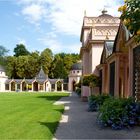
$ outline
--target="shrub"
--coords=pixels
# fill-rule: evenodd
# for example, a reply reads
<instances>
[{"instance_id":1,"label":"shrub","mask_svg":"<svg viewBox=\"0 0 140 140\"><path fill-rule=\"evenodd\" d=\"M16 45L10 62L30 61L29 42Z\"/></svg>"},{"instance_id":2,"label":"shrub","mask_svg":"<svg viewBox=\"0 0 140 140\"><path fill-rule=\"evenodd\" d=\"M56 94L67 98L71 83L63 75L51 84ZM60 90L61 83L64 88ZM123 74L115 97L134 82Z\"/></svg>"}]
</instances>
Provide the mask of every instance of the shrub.
<instances>
[{"instance_id":1,"label":"shrub","mask_svg":"<svg viewBox=\"0 0 140 140\"><path fill-rule=\"evenodd\" d=\"M99 86L99 81L100 81L98 76L97 76L93 74L88 74L90 75L84 75L82 83L83 82L82 84L85 86L91 86L89 85L95 86Z\"/></svg>"},{"instance_id":2,"label":"shrub","mask_svg":"<svg viewBox=\"0 0 140 140\"><path fill-rule=\"evenodd\" d=\"M113 128L111 129L121 129L125 127L128 127L133 126L139 124L140 120L140 104L135 102L133 98L129 98L127 99L110 99L106 100L100 108L99 110L98 119L99 124L101 124L103 126L109 126Z\"/></svg>"},{"instance_id":3,"label":"shrub","mask_svg":"<svg viewBox=\"0 0 140 140\"><path fill-rule=\"evenodd\" d=\"M76 92L78 96L81 96L81 88L77 88L75 92Z\"/></svg>"},{"instance_id":4,"label":"shrub","mask_svg":"<svg viewBox=\"0 0 140 140\"><path fill-rule=\"evenodd\" d=\"M106 99L111 98L110 96L106 95L100 95L94 96L96 95L91 95L90 97L89 95L88 102L88 111L98 111L100 106L103 104Z\"/></svg>"}]
</instances>

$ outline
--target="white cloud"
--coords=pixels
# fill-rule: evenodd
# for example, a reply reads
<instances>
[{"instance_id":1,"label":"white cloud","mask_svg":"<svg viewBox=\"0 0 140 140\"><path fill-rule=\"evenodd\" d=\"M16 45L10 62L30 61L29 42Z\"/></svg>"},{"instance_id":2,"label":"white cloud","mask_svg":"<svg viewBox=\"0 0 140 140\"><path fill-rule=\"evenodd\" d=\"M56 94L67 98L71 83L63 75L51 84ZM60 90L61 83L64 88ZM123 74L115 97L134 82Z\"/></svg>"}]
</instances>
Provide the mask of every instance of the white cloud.
<instances>
[{"instance_id":1,"label":"white cloud","mask_svg":"<svg viewBox=\"0 0 140 140\"><path fill-rule=\"evenodd\" d=\"M42 37L37 40L40 42L40 43L48 48L49 48L54 52L52 53L56 53L60 52L63 47L62 47L60 43L57 39L57 37L55 33L53 32L49 32L49 33Z\"/></svg>"},{"instance_id":2,"label":"white cloud","mask_svg":"<svg viewBox=\"0 0 140 140\"><path fill-rule=\"evenodd\" d=\"M80 43L81 42L70 45L67 45L65 49L65 51L66 49L68 53L79 53L80 51Z\"/></svg>"},{"instance_id":3,"label":"white cloud","mask_svg":"<svg viewBox=\"0 0 140 140\"><path fill-rule=\"evenodd\" d=\"M118 14L117 10L119 5L118 0L113 0L115 1L109 0L71 0L59 0L61 1L56 0L52 0L50 9L49 14L48 18L47 16L47 21L51 22L53 26L57 32L63 32L67 34L79 36L81 27L82 25L82 21L84 14L84 10L88 11L87 12L87 16L97 16L101 14L101 10L103 10L104 6L106 6L108 11L110 12L107 12L113 15L113 16L117 16Z\"/></svg>"},{"instance_id":4,"label":"white cloud","mask_svg":"<svg viewBox=\"0 0 140 140\"><path fill-rule=\"evenodd\" d=\"M23 7L22 14L25 15L29 22L39 24L40 21L43 20L51 24L52 28L57 32L62 32L69 35L74 35L79 36L81 27L82 25L82 21L84 14L84 10L88 11L87 12L87 16L97 16L101 14L101 9L102 11L105 6L108 11L108 13L113 15L114 16L118 16L119 14L117 10L120 5L118 0L81 0L56 0L21 0L20 3L24 5Z\"/></svg>"},{"instance_id":5,"label":"white cloud","mask_svg":"<svg viewBox=\"0 0 140 140\"><path fill-rule=\"evenodd\" d=\"M26 5L34 3L38 4L42 4L47 2L49 0L17 0L18 5L19 4L23 4Z\"/></svg>"},{"instance_id":6,"label":"white cloud","mask_svg":"<svg viewBox=\"0 0 140 140\"><path fill-rule=\"evenodd\" d=\"M99 16L104 8L105 6L108 11L108 14L110 14L114 16L119 16L118 8L123 0L21 0L18 3L22 5L22 13L29 22L34 24L37 25L41 25L38 27L44 30L44 32L38 40L40 42L45 46L48 47L54 51L54 53L60 52L63 51L63 52L66 50L70 52L79 52L80 45L80 41L78 45L78 43L74 43L71 45L67 45L62 42L59 41L60 34L63 34L63 38L66 35L70 36L69 37L73 36L81 38L80 37L80 32L81 30L84 13L85 9L86 10L87 16ZM45 30L45 29L41 27L42 21L47 24L46 25L48 29L49 30ZM47 34L47 36L45 32L49 32Z\"/></svg>"},{"instance_id":7,"label":"white cloud","mask_svg":"<svg viewBox=\"0 0 140 140\"><path fill-rule=\"evenodd\" d=\"M29 22L37 24L43 17L44 16L46 12L45 8L41 5L35 4L31 4L31 5L24 7L22 11L22 14L26 16L26 17Z\"/></svg>"},{"instance_id":8,"label":"white cloud","mask_svg":"<svg viewBox=\"0 0 140 140\"><path fill-rule=\"evenodd\" d=\"M51 32L49 33L43 37L38 39L39 42L48 48L50 48L55 54L60 52L73 53L79 53L80 49L80 42L76 44L68 45L66 45L59 41L55 33L53 32Z\"/></svg>"}]
</instances>

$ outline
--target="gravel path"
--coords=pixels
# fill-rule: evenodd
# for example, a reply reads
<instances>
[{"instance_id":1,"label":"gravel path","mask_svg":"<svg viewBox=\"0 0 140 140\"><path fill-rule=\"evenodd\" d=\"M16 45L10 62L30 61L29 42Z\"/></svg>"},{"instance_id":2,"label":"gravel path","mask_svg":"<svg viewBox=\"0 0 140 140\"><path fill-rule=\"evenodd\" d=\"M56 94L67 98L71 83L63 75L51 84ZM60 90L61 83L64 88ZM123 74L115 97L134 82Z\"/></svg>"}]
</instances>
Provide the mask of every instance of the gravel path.
<instances>
[{"instance_id":1,"label":"gravel path","mask_svg":"<svg viewBox=\"0 0 140 140\"><path fill-rule=\"evenodd\" d=\"M65 104L65 107L66 109L55 135L55 138L53 139L140 139L140 127L134 127L133 129L119 130L113 130L110 128L102 128L96 123L97 113L95 112L88 112L87 109L87 102L81 102L80 98L75 94L73 93L72 92L71 96L62 98L60 101Z\"/></svg>"}]
</instances>

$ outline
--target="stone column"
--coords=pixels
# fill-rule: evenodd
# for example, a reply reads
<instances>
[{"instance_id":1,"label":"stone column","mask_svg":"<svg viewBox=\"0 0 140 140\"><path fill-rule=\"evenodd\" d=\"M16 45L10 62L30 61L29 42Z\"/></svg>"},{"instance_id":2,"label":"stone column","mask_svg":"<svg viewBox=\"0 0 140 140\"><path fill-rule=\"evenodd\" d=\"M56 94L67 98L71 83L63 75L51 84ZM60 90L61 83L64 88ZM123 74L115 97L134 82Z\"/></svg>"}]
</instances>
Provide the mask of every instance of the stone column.
<instances>
[{"instance_id":1,"label":"stone column","mask_svg":"<svg viewBox=\"0 0 140 140\"><path fill-rule=\"evenodd\" d=\"M46 82L44 83L43 84L43 91L46 91L45 86Z\"/></svg>"},{"instance_id":2,"label":"stone column","mask_svg":"<svg viewBox=\"0 0 140 140\"><path fill-rule=\"evenodd\" d=\"M17 91L17 83L15 83L15 91Z\"/></svg>"},{"instance_id":3,"label":"stone column","mask_svg":"<svg viewBox=\"0 0 140 140\"><path fill-rule=\"evenodd\" d=\"M129 79L128 92L128 96L133 96L133 50L130 46L129 49Z\"/></svg>"},{"instance_id":4,"label":"stone column","mask_svg":"<svg viewBox=\"0 0 140 140\"><path fill-rule=\"evenodd\" d=\"M105 74L106 76L105 69L105 65L103 65L102 68L102 88L101 86L102 90L102 91L100 92L105 93L105 84L106 86L105 79Z\"/></svg>"},{"instance_id":5,"label":"stone column","mask_svg":"<svg viewBox=\"0 0 140 140\"><path fill-rule=\"evenodd\" d=\"M107 84L106 88L106 92L110 94L109 92L110 92L109 88L110 90L110 63L108 63L107 66L107 76L109 76L105 78L107 78L107 82L106 86Z\"/></svg>"},{"instance_id":6,"label":"stone column","mask_svg":"<svg viewBox=\"0 0 140 140\"><path fill-rule=\"evenodd\" d=\"M34 87L32 82L32 93L34 91Z\"/></svg>"},{"instance_id":7,"label":"stone column","mask_svg":"<svg viewBox=\"0 0 140 140\"><path fill-rule=\"evenodd\" d=\"M124 96L127 97L128 97L128 59L126 57L124 64L125 67L124 76L125 77L124 82L125 87L124 88Z\"/></svg>"},{"instance_id":8,"label":"stone column","mask_svg":"<svg viewBox=\"0 0 140 140\"><path fill-rule=\"evenodd\" d=\"M26 90L28 90L28 84L26 82Z\"/></svg>"},{"instance_id":9,"label":"stone column","mask_svg":"<svg viewBox=\"0 0 140 140\"><path fill-rule=\"evenodd\" d=\"M103 66L103 84L102 82L103 86L103 91L102 92L107 94L108 92L109 79L107 78L109 77L108 70L108 66L109 65L105 64Z\"/></svg>"},{"instance_id":10,"label":"stone column","mask_svg":"<svg viewBox=\"0 0 140 140\"><path fill-rule=\"evenodd\" d=\"M22 93L22 83L20 83L20 90Z\"/></svg>"},{"instance_id":11,"label":"stone column","mask_svg":"<svg viewBox=\"0 0 140 140\"><path fill-rule=\"evenodd\" d=\"M57 91L57 83L55 83L55 91Z\"/></svg>"},{"instance_id":12,"label":"stone column","mask_svg":"<svg viewBox=\"0 0 140 140\"><path fill-rule=\"evenodd\" d=\"M62 82L61 89L62 92L64 87L63 83Z\"/></svg>"},{"instance_id":13,"label":"stone column","mask_svg":"<svg viewBox=\"0 0 140 140\"><path fill-rule=\"evenodd\" d=\"M40 84L38 82L38 91L40 91Z\"/></svg>"},{"instance_id":14,"label":"stone column","mask_svg":"<svg viewBox=\"0 0 140 140\"><path fill-rule=\"evenodd\" d=\"M11 91L11 83L9 81L9 91Z\"/></svg>"},{"instance_id":15,"label":"stone column","mask_svg":"<svg viewBox=\"0 0 140 140\"><path fill-rule=\"evenodd\" d=\"M115 90L114 95L115 97L119 97L119 81L120 73L120 69L119 56L116 56L115 67L115 88L114 92Z\"/></svg>"}]
</instances>

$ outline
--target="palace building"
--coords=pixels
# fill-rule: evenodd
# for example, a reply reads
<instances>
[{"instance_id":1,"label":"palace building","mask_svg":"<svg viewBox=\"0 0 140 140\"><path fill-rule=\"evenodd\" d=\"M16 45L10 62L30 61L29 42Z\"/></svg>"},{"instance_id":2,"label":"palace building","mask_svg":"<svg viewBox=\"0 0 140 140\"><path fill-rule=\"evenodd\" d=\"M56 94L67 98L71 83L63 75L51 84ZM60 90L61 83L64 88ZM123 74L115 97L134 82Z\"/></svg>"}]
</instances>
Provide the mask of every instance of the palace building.
<instances>
[{"instance_id":1,"label":"palace building","mask_svg":"<svg viewBox=\"0 0 140 140\"><path fill-rule=\"evenodd\" d=\"M82 45L81 49L80 54L82 61L82 66L83 70L82 77L86 74L92 74L98 75L101 81L100 85L97 90L93 90L89 87L83 86L82 89L82 97L86 97L92 94L108 94L112 96L117 97L126 98L132 96L136 98L136 100L140 100L140 44L135 42L135 38L127 29L124 24L120 21L118 17L114 17L110 15L109 16L104 9L101 16L95 17L89 17L85 16L83 22L81 34L81 39Z\"/></svg>"},{"instance_id":2,"label":"palace building","mask_svg":"<svg viewBox=\"0 0 140 140\"><path fill-rule=\"evenodd\" d=\"M82 62L82 74L83 76L87 74L94 74L99 75L99 70L95 67L100 64L101 55L104 47L105 41L112 41L112 43L115 39L116 35L117 34L120 21L119 17L114 17L108 14L106 10L103 10L101 15L100 15L97 17L89 17L85 15L83 21L83 25L82 25L80 41L81 41L82 45L80 52L80 54ZM89 96L90 94L90 88L85 86L82 86L82 96Z\"/></svg>"},{"instance_id":3,"label":"palace building","mask_svg":"<svg viewBox=\"0 0 140 140\"><path fill-rule=\"evenodd\" d=\"M75 89L75 84L79 82L82 72L81 63L79 62L72 65L71 70L69 74L68 80L62 79L50 79L44 72L42 68L41 68L39 72L36 76L35 78L31 79L8 79L8 75L7 77L4 69L1 65L0 68L0 92L5 92L5 91L9 92L14 91L18 92L27 91L32 92L36 91L41 92L49 92L53 91L57 92L58 91L74 91Z\"/></svg>"},{"instance_id":4,"label":"palace building","mask_svg":"<svg viewBox=\"0 0 140 140\"><path fill-rule=\"evenodd\" d=\"M31 91L29 92L38 91L43 92L58 91L62 91L67 90L67 83L62 79L52 79L48 78L48 77L44 72L42 68L41 69L40 71L35 78L31 79L7 79L5 82L5 91L21 91L19 92L26 91Z\"/></svg>"}]
</instances>

